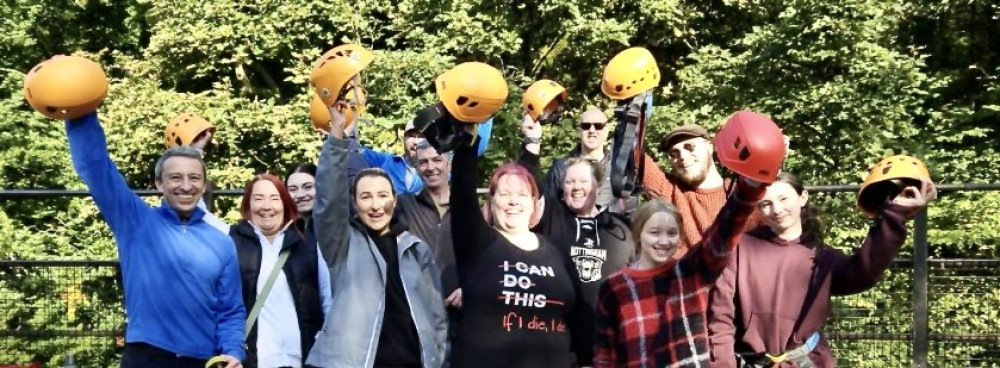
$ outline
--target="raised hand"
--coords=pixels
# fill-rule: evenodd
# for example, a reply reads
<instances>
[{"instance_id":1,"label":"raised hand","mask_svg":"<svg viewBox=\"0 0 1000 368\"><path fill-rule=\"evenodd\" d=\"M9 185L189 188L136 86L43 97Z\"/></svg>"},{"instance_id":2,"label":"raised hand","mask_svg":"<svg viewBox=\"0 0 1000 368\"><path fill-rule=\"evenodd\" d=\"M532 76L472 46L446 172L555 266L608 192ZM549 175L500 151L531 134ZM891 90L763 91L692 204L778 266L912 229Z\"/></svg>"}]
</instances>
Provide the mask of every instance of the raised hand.
<instances>
[{"instance_id":1,"label":"raised hand","mask_svg":"<svg viewBox=\"0 0 1000 368\"><path fill-rule=\"evenodd\" d=\"M345 135L346 123L346 110L351 107L344 101L339 100L329 107L331 119L330 122L330 130L329 134L333 135L336 139L343 139Z\"/></svg>"},{"instance_id":2,"label":"raised hand","mask_svg":"<svg viewBox=\"0 0 1000 368\"><path fill-rule=\"evenodd\" d=\"M190 146L201 151L204 151L211 141L213 137L213 134L211 130L206 130L201 134L192 142Z\"/></svg>"},{"instance_id":3,"label":"raised hand","mask_svg":"<svg viewBox=\"0 0 1000 368\"><path fill-rule=\"evenodd\" d=\"M908 186L901 191L897 196L891 199L891 203L903 207L905 212L908 217L912 217L927 206L928 203L936 199L937 195L936 187L933 182L928 181L924 181L920 188L913 186Z\"/></svg>"},{"instance_id":4,"label":"raised hand","mask_svg":"<svg viewBox=\"0 0 1000 368\"><path fill-rule=\"evenodd\" d=\"M536 138L540 139L542 135L542 131L540 122L536 121L528 114L524 114L522 123L521 128L522 132L526 138Z\"/></svg>"}]
</instances>

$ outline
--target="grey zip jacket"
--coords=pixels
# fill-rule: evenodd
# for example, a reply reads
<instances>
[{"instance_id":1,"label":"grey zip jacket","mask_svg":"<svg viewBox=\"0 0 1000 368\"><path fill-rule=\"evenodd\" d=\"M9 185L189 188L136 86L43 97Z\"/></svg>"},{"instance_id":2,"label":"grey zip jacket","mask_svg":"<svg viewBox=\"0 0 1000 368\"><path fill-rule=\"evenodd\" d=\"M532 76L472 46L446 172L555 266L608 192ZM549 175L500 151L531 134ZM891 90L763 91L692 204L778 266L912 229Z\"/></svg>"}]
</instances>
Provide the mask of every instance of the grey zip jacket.
<instances>
[{"instance_id":1,"label":"grey zip jacket","mask_svg":"<svg viewBox=\"0 0 1000 368\"><path fill-rule=\"evenodd\" d=\"M359 367L373 367L385 310L386 269L385 261L364 228L349 219L350 186L347 177L348 148L349 140L330 137L323 144L316 177L316 201L313 213L317 240L325 261L330 271L333 300L331 308L327 311L324 324L308 357L306 364L322 368ZM447 348L447 319L443 303L439 273L434 263L434 257L427 245L411 233L405 231L397 238L400 276L419 338L423 368L437 368L443 365Z\"/></svg>"}]
</instances>

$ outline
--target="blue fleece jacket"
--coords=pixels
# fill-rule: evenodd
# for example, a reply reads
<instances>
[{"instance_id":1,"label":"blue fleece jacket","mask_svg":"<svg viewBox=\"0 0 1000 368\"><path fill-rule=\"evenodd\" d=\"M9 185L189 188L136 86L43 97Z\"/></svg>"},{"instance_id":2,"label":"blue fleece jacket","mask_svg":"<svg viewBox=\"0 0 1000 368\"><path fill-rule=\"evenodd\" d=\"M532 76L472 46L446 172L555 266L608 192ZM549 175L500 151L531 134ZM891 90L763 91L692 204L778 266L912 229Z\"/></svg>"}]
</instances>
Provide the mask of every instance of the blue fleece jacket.
<instances>
[{"instance_id":1,"label":"blue fleece jacket","mask_svg":"<svg viewBox=\"0 0 1000 368\"><path fill-rule=\"evenodd\" d=\"M242 301L242 288L234 243L231 238L204 221L205 211L197 207L187 221L182 221L176 212L164 201L160 207L150 207L132 191L110 158L104 132L95 113L65 123L74 167L85 184L116 239L124 284L125 307L128 318L126 342L143 342L190 358L207 359L218 354L226 354L244 360L243 336L246 314Z\"/></svg>"},{"instance_id":2,"label":"blue fleece jacket","mask_svg":"<svg viewBox=\"0 0 1000 368\"><path fill-rule=\"evenodd\" d=\"M405 157L377 151L364 147L352 140L350 147L352 151L360 149L360 153L349 158L348 165L349 180L353 180L354 175L362 169L375 167L380 168L388 174L397 193L401 194L405 193L418 194L423 187L422 179ZM478 126L477 136L481 137L478 147L478 156L482 156L486 152L491 135L493 123L493 117Z\"/></svg>"}]
</instances>

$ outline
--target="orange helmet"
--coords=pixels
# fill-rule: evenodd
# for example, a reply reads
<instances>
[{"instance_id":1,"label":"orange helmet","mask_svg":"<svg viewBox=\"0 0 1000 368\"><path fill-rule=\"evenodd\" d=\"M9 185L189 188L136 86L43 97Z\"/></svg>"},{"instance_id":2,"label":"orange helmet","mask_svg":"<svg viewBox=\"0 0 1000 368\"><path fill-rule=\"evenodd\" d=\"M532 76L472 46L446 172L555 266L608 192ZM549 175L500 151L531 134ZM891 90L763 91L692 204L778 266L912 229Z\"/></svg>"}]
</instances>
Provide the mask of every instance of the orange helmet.
<instances>
[{"instance_id":1,"label":"orange helmet","mask_svg":"<svg viewBox=\"0 0 1000 368\"><path fill-rule=\"evenodd\" d=\"M440 100L451 115L460 122L477 124L486 121L501 108L507 97L508 93L507 84L501 72L488 64L477 62L467 62L458 65L446 71L437 77L435 83L438 96Z\"/></svg>"},{"instance_id":2,"label":"orange helmet","mask_svg":"<svg viewBox=\"0 0 1000 368\"><path fill-rule=\"evenodd\" d=\"M769 118L765 115L750 111L739 111L730 117L715 136L714 143L719 160L724 165L734 172L745 177L764 183L771 183L775 181L785 157L786 153L785 141L781 129Z\"/></svg>"},{"instance_id":3,"label":"orange helmet","mask_svg":"<svg viewBox=\"0 0 1000 368\"><path fill-rule=\"evenodd\" d=\"M341 97L341 92L348 86L352 85L352 81L360 72L371 64L375 58L374 54L360 45L352 44L345 44L334 48L326 52L315 62L311 75L311 83L324 104L330 106Z\"/></svg>"},{"instance_id":4,"label":"orange helmet","mask_svg":"<svg viewBox=\"0 0 1000 368\"><path fill-rule=\"evenodd\" d=\"M647 49L640 47L632 47L621 52L611 59L605 68L603 74L601 87L604 94L613 100L621 100L633 97L643 92L654 88L659 85L660 75L656 61L653 56Z\"/></svg>"},{"instance_id":5,"label":"orange helmet","mask_svg":"<svg viewBox=\"0 0 1000 368\"><path fill-rule=\"evenodd\" d=\"M24 93L29 104L33 109L50 118L57 119L74 119L92 112L98 108L106 97L108 89L108 81L106 75L99 64L84 57L59 55L38 64L29 71L24 80Z\"/></svg>"},{"instance_id":6,"label":"orange helmet","mask_svg":"<svg viewBox=\"0 0 1000 368\"><path fill-rule=\"evenodd\" d=\"M931 181L928 169L923 162L913 157L904 155L896 155L884 158L872 168L860 188L858 194L857 204L864 214L870 217L876 217L886 203L908 186L915 186L922 189L922 183Z\"/></svg>"},{"instance_id":7,"label":"orange helmet","mask_svg":"<svg viewBox=\"0 0 1000 368\"><path fill-rule=\"evenodd\" d=\"M552 80L543 79L533 83L524 93L522 99L522 106L525 112L529 114L535 121L545 120L558 109L560 104L568 98L568 94L565 88Z\"/></svg>"},{"instance_id":8,"label":"orange helmet","mask_svg":"<svg viewBox=\"0 0 1000 368\"><path fill-rule=\"evenodd\" d=\"M331 119L328 106L324 104L318 95L314 93L310 106L310 118L313 126L317 129L327 132L331 129L329 125ZM350 106L345 113L346 121L345 130L349 130L354 123L357 116L364 112L365 108L365 101L367 97L363 88L356 89L358 95L356 98L354 93L347 93L343 96Z\"/></svg>"},{"instance_id":9,"label":"orange helmet","mask_svg":"<svg viewBox=\"0 0 1000 368\"><path fill-rule=\"evenodd\" d=\"M197 137L206 131L215 132L215 127L207 120L193 113L182 113L168 122L165 131L165 144L168 149L179 146L192 144Z\"/></svg>"}]
</instances>

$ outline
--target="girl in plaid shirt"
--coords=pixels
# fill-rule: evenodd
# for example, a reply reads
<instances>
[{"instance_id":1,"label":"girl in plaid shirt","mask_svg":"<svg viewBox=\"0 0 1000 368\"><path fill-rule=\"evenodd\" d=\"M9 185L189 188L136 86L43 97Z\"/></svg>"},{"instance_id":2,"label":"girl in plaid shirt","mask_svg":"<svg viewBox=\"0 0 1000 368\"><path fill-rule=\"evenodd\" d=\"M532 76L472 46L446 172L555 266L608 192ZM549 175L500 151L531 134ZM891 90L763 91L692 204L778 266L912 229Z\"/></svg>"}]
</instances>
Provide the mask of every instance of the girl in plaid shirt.
<instances>
[{"instance_id":1,"label":"girl in plaid shirt","mask_svg":"<svg viewBox=\"0 0 1000 368\"><path fill-rule=\"evenodd\" d=\"M766 186L745 178L738 181L737 188L730 197L699 245L680 259L671 259L680 241L682 222L676 207L659 199L642 204L634 216L631 230L636 243L637 262L612 276L601 285L598 295L594 365L598 367L710 367L707 324L708 294L714 282L725 268L730 254L737 245L741 231L759 199L763 196Z\"/></svg>"}]
</instances>

